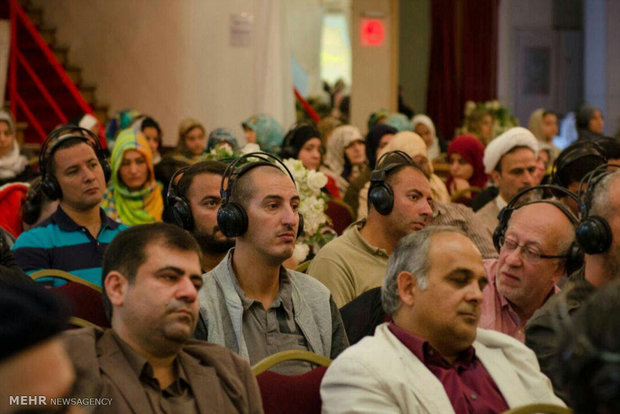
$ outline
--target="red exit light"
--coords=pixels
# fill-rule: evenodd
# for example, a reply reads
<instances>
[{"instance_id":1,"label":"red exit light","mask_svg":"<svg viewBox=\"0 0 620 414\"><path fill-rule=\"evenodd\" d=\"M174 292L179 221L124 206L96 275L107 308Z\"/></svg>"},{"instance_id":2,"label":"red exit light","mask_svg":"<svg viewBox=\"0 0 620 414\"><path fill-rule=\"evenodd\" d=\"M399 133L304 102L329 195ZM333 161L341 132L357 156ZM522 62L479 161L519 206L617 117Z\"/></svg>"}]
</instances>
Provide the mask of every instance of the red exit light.
<instances>
[{"instance_id":1,"label":"red exit light","mask_svg":"<svg viewBox=\"0 0 620 414\"><path fill-rule=\"evenodd\" d=\"M382 46L384 41L385 35L385 28L383 23L380 19L362 18L360 28L361 26L360 33L361 45L367 47L373 47Z\"/></svg>"}]
</instances>

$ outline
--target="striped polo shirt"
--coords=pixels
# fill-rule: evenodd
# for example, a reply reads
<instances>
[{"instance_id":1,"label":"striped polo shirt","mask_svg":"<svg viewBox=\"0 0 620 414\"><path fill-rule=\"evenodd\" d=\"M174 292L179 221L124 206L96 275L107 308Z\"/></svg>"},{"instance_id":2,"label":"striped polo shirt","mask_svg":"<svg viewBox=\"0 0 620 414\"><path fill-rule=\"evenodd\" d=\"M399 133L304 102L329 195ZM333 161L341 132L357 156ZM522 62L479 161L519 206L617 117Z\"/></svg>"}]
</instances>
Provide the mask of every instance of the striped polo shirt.
<instances>
[{"instance_id":1,"label":"striped polo shirt","mask_svg":"<svg viewBox=\"0 0 620 414\"><path fill-rule=\"evenodd\" d=\"M60 207L47 219L35 227L21 234L13 246L13 253L17 263L28 275L42 269L56 269L66 271L85 280L95 284L101 286L102 261L105 248L117 234L129 227L114 221L106 215L102 208L100 211L102 224L96 240L86 228L75 223ZM54 283L55 287L62 284Z\"/></svg>"}]
</instances>

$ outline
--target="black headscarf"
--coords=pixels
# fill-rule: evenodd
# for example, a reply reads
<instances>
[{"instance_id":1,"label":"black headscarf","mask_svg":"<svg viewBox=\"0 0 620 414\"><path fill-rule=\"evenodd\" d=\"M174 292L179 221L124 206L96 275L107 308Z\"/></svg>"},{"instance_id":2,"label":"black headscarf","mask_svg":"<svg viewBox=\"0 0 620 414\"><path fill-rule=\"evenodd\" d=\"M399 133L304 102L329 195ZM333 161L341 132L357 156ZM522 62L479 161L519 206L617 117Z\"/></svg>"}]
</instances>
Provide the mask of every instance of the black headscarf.
<instances>
[{"instance_id":1,"label":"black headscarf","mask_svg":"<svg viewBox=\"0 0 620 414\"><path fill-rule=\"evenodd\" d=\"M383 124L378 124L373 127L368 133L366 137L366 153L368 162L371 168L374 168L376 161L376 152L380 142L383 136L389 134L395 134L399 131L397 129L391 126Z\"/></svg>"}]
</instances>

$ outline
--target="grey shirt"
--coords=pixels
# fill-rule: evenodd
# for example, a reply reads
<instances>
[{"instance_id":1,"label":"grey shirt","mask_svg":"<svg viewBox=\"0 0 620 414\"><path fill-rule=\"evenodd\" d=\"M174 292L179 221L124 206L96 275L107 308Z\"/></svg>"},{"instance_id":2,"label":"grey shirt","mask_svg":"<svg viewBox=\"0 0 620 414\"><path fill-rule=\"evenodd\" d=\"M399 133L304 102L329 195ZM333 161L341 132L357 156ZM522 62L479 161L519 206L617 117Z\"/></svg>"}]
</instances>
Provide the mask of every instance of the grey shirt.
<instances>
[{"instance_id":1,"label":"grey shirt","mask_svg":"<svg viewBox=\"0 0 620 414\"><path fill-rule=\"evenodd\" d=\"M248 298L240 287L236 278L232 282L241 300L243 308L242 328L244 337L249 351L250 364L254 365L266 357L285 350L308 350L308 344L300 329L294 319L291 282L286 272L281 268L279 278L280 289L277 297L268 309L264 309L263 304L259 301ZM271 370L287 375L298 374L311 369L310 365L296 361L278 364Z\"/></svg>"}]
</instances>

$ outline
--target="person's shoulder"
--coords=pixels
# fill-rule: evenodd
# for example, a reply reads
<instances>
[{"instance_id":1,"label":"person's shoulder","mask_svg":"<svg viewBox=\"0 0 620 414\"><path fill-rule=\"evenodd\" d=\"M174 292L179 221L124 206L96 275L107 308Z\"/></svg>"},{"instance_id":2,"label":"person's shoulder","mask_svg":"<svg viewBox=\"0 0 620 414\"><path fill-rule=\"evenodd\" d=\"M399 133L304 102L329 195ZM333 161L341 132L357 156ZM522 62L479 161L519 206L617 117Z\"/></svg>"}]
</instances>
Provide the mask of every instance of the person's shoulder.
<instances>
[{"instance_id":1,"label":"person's shoulder","mask_svg":"<svg viewBox=\"0 0 620 414\"><path fill-rule=\"evenodd\" d=\"M50 248L52 233L59 230L51 217L50 217L45 220L34 227L24 232L22 232L16 240L13 246L13 250L21 248Z\"/></svg>"},{"instance_id":2,"label":"person's shoulder","mask_svg":"<svg viewBox=\"0 0 620 414\"><path fill-rule=\"evenodd\" d=\"M292 283L300 288L304 292L308 289L320 292L329 295L330 293L329 289L326 287L319 281L315 278L307 274L302 273L291 269L287 269L287 272Z\"/></svg>"},{"instance_id":3,"label":"person's shoulder","mask_svg":"<svg viewBox=\"0 0 620 414\"><path fill-rule=\"evenodd\" d=\"M525 345L518 340L508 335L498 331L488 329L478 328L476 338L475 343L481 344L489 348L500 348L504 349L513 347L518 349L529 350Z\"/></svg>"},{"instance_id":4,"label":"person's shoulder","mask_svg":"<svg viewBox=\"0 0 620 414\"><path fill-rule=\"evenodd\" d=\"M198 361L202 366L210 366L214 368L220 373L226 371L233 371L238 373L242 371L246 371L250 369L249 363L239 355L227 348L223 346L205 341L196 339L190 339L183 346L182 351Z\"/></svg>"}]
</instances>

